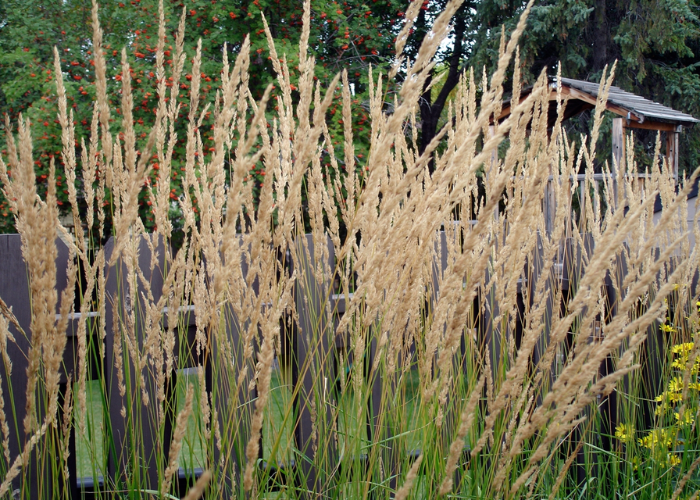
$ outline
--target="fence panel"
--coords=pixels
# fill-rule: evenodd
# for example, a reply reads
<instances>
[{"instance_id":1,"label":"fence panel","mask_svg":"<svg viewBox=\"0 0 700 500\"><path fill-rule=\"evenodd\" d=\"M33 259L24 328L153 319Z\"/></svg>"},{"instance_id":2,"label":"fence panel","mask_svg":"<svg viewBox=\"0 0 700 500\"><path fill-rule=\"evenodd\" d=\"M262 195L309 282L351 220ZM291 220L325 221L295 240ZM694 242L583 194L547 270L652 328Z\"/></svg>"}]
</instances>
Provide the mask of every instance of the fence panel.
<instances>
[{"instance_id":1,"label":"fence panel","mask_svg":"<svg viewBox=\"0 0 700 500\"><path fill-rule=\"evenodd\" d=\"M309 492L321 493L332 483L331 472L337 465L337 450L332 438L332 416L328 400L332 385L335 381L332 350L335 340L330 304L332 281L330 275L335 267L334 247L327 237L327 258L324 262L322 249L315 249L312 235L306 235L296 241L292 251L296 252L296 276L294 297L298 323L292 329L292 376L295 387L299 387L295 400L297 411L294 433L296 447L303 456L299 464ZM320 458L326 458L320 463L318 450L322 450ZM318 437L328 441L319 442Z\"/></svg>"},{"instance_id":2,"label":"fence panel","mask_svg":"<svg viewBox=\"0 0 700 500\"><path fill-rule=\"evenodd\" d=\"M158 403L158 393L152 368L146 359L143 368L133 365L147 355L144 351L146 336L147 320L145 296L152 295L153 303L157 303L162 293L164 276L164 258L165 248L162 241L147 242L148 235L143 235L121 253L115 265L106 267L106 312L105 323L107 335L105 349L106 383L109 405L108 441L114 445L109 448L108 468L110 476L117 484L126 483L144 484L139 476L145 473L147 486L153 490L158 490L159 471L164 465L156 461L156 447L164 448L166 458L171 436L168 428L161 438L154 416ZM110 262L116 243L112 236L105 246L105 262ZM134 269L141 269L145 283L134 273L129 272ZM156 258L155 266L151 272L151 257ZM152 256L151 244L157 253L157 257Z\"/></svg>"},{"instance_id":3,"label":"fence panel","mask_svg":"<svg viewBox=\"0 0 700 500\"><path fill-rule=\"evenodd\" d=\"M156 490L164 463L158 463L157 456L168 456L175 414L171 408L164 429L157 429L152 406L143 404L144 393L152 405L157 405L157 387L148 361L142 370L129 357L129 339L136 339L136 349L143 354L146 327L144 293L150 293L139 278L136 284L128 282L130 267L138 265L156 303L160 297L165 273L164 244L143 238L113 266L105 269L107 279L105 384L109 403L108 441L115 445L109 449L109 474L116 484L129 484L129 474L145 474L148 487ZM294 442L301 459L290 465L305 478L309 494L323 494L336 487L333 475L341 464L332 431L334 425L330 402L337 376L335 349L347 348L347 340L335 330L346 309L346 297L333 295L332 275L336 265L333 245L327 237L327 250L315 249L311 234L295 242L296 262L295 304L298 320L283 335L283 351L290 351L293 383L300 389L295 396ZM223 466L232 495L234 483L240 486L240 477L235 476L245 467L245 454L256 393L247 390L255 371L255 357L246 360L243 351L243 326L228 305L221 312L226 328L202 326L211 348L196 355L197 320L193 305L178 311L178 325L170 325L160 316L158 328L174 327L178 331L175 352L188 358L176 368L204 368L208 391L213 392L221 433L234 435L207 465ZM514 335L517 347L523 332L526 311L532 309L538 280L545 279L545 322L532 362L535 367L548 347L552 314L565 314L569 303L575 295L594 249L593 237L586 233L580 238L568 238L562 242L558 262L544 262L540 236L534 254L528 258L518 293L518 317L514 332L492 323L501 314L494 286L489 284L488 271L480 291L483 310L478 315L481 347L489 346L493 370L498 366L505 336ZM12 412L9 453L12 460L20 454L28 438L23 425L26 405L27 357L31 343L31 307L27 268L22 256L20 235L0 235L0 296L10 306L26 336L13 326L9 328L16 341L7 343L8 354L13 363L11 377L3 362L2 383L5 412ZM381 453L385 477L379 479L394 488L402 458L397 456L390 426L382 416L384 391L392 390L382 378L381 363L376 363L377 335L372 335L363 360L353 360L364 364L371 394L367 403L367 435L370 441L370 453ZM68 465L70 479L49 477L53 468L42 462L48 458L33 452L24 485L18 476L13 487L28 490L31 499L53 496L52 484L63 484L65 497L79 498L88 483L77 477L75 433L71 433ZM649 327L648 338L641 349L641 373L648 401L661 391L661 363L668 340L655 323ZM606 322L612 318L625 294L624 280L630 270L625 254L620 254L602 286L606 306L601 316L594 321L591 341L599 341ZM442 275L448 268L448 233L438 232L432 266L432 285L426 297L430 308L438 302ZM75 380L78 369L78 314L73 314L69 322L61 378L62 392L69 378ZM618 417L618 394L614 391L599 401L602 413L601 448L609 451ZM69 252L65 244L58 239L57 288L59 295L65 288ZM182 494L202 470L180 470L178 493ZM588 476L582 451L571 470L580 483ZM609 356L600 367L599 375L603 377L614 370L614 358ZM575 335L572 331L562 348L561 356L566 360ZM172 373L167 398L173 399L178 373ZM231 356L231 364L224 369L213 362ZM645 418L652 419L653 404L641 409ZM151 273L151 248L157 249L158 257ZM106 245L107 261L114 249L113 238ZM454 430L454 415L449 415L445 429ZM455 356L465 358L466 341ZM581 438L576 430L571 435L572 446ZM234 421L240 424L236 430L223 427ZM95 378L99 371L95 366L88 378ZM561 304L553 303L560 288ZM237 411L237 418L223 418ZM39 423L44 408L39 404ZM93 312L89 321L100 319ZM697 272L690 287L696 287ZM120 388L120 377L128 380ZM247 378L238 379L244 369ZM242 261L244 277L248 268ZM325 266L322 279L319 266Z\"/></svg>"},{"instance_id":4,"label":"fence panel","mask_svg":"<svg viewBox=\"0 0 700 500\"><path fill-rule=\"evenodd\" d=\"M250 323L244 323L237 317L231 304L227 303L219 312L221 321L215 325L196 324L198 328L206 332L207 344L211 346L211 352L206 352L205 370L207 381L207 389L211 392L213 406L217 413L220 432L222 437L221 448L215 445L212 466L217 467L223 475L222 482L226 494L234 494L243 488L242 473L246 465L246 446L251 434L251 426L257 393L257 387L253 382L255 375L257 340L253 335L251 347L253 354L247 358L245 354L246 331L250 328ZM232 266L240 265L243 279L247 279L249 266L243 257L240 262L225 263ZM259 285L256 279L248 293L259 294ZM262 437L259 449L259 459L263 456ZM243 245L242 237L239 235L239 244ZM219 326L223 323L223 329Z\"/></svg>"},{"instance_id":5,"label":"fence panel","mask_svg":"<svg viewBox=\"0 0 700 500\"><path fill-rule=\"evenodd\" d=\"M32 313L29 277L27 265L22 254L22 244L20 234L2 234L0 238L0 296L12 312L23 332L19 331L14 324L9 324L9 330L15 341L7 341L7 354L12 363L11 373L3 361L1 374L2 392L4 407L10 429L9 442L10 464L4 463L5 472L15 459L23 450L34 431L25 432L25 422L27 403L28 362L27 357L30 350L32 333L31 327ZM13 482L13 490L19 490L23 498L29 489L29 498L36 499L60 494L52 490L53 486L70 484L62 477L63 467L53 468L47 465L47 459L63 465L63 457L52 457L42 456L41 451L49 436L45 435L31 453L28 467L24 468ZM56 288L58 293L57 314L60 303L61 292L66 288L67 280L65 271L68 265L69 254L67 246L60 240L56 240L57 251L56 266ZM44 420L46 410L43 386L39 383L33 395L36 402L36 423L40 426ZM64 355L64 367L71 367L78 364L69 354L73 352L69 342ZM60 386L61 394L65 393L66 373L64 369L61 377ZM59 477L53 477L54 471Z\"/></svg>"}]
</instances>

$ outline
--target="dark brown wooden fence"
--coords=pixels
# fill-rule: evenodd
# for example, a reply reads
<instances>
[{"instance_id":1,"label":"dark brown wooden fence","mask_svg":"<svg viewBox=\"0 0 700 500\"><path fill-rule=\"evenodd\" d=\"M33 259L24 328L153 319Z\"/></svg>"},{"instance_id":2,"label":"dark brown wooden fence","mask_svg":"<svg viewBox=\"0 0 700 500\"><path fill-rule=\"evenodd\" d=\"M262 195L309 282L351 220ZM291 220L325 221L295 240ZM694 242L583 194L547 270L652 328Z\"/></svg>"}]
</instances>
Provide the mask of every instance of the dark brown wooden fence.
<instances>
[{"instance_id":1,"label":"dark brown wooden fence","mask_svg":"<svg viewBox=\"0 0 700 500\"><path fill-rule=\"evenodd\" d=\"M295 398L294 446L305 459L271 467L263 462L263 472L282 482L294 467L301 467L308 491L317 491L329 482L327 472L334 469L339 454L332 440L322 443L325 464L319 464L312 445L311 401L337 379L334 350L347 348L347 339L336 335L336 324L346 310L345 295L335 295L330 278L320 282L313 278L315 251L312 236L297 241L299 259L295 287L295 306L299 321L284 321L282 340L291 362L292 383L301 387ZM140 402L142 389L156 401L155 382L147 377L141 386L131 385L124 396L120 394L114 362L115 349L126 350L121 326L132 310L146 307L140 292L137 297L126 296L126 267L120 260L116 266L106 269L106 314L104 318L93 312L89 318L92 323L103 321L106 332L104 366L93 366L88 376L93 379L104 373L110 414L106 418L108 441L115 444L107 449L109 482L127 484L128 457L138 456L142 464L140 471L147 478L140 482L155 490L158 486L158 472L166 465L157 463L155 450L160 447L167 458L175 415L169 413L164 433L152 427L152 419L141 413L142 432L136 442L130 437L129 422L137 413L146 411ZM19 235L0 235L0 296L12 309L27 338L12 325L11 331L17 341L8 343L8 353L13 362L12 377L1 371L5 412L14 406L15 419L10 422L10 455L13 459L20 453L28 437L22 426L26 402L26 355L29 349L31 314L27 273ZM550 272L545 299L550 316L558 308L565 310L577 287L593 248L593 238L584 235L582 246L569 239L563 242L559 254L559 272L552 272L551 263L542 262L541 246L529 259L519 285L518 306L520 312L532 304L535 282L542 272ZM383 386L380 370L367 372L371 390L367 411L367 434L370 442L380 442L384 477L376 480L387 481L395 489L399 458L392 439L393 431L380 416ZM187 346L176 345L176 352L189 353L179 368L205 366L208 391L217 384L221 395L234 383L225 372L214 373L205 358L216 357L216 340L207 347L213 350L195 353L196 313L193 307L184 307L178 314L179 328L186 327L186 334L178 336ZM70 498L90 497L92 492L105 484L104 478L77 478L75 435L70 437L69 478L46 478L22 485L17 478L15 488L31 489L31 498L50 498L54 492L38 490L38 485L66 484ZM477 317L480 345L490 345L493 366L497 365L502 339L493 331L491 319L499 313L493 289L482 289L476 303L489 303ZM651 381L649 398L660 391L660 359L665 341L659 329L652 325L644 349L643 377ZM142 239L139 249L139 263L156 301L162 288L164 270L162 242L151 242L161 258L150 272L151 247ZM605 321L614 311L627 269L627 263L620 259L613 273L607 276L604 288L608 310L597 321ZM69 373L75 381L78 360L77 325L80 315L74 313L68 328L68 344L64 353L63 392ZM446 235L443 231L439 234L430 300L435 302L439 295L439 277L448 267ZM236 461L236 470L241 471L245 465L244 450L249 432L244 428L238 440L219 453ZM57 285L59 293L66 287L65 271L70 257L66 245L58 240ZM241 333L245 325L239 325L232 311L228 311L226 335L237 349L242 349ZM612 434L617 421L614 391L602 404L607 434ZM221 426L231 403L252 413L253 405L243 399L232 402L219 397L216 404ZM177 480L182 495L202 470L181 470ZM30 462L30 478L53 469L40 461L47 458L33 455ZM328 409L322 409L316 423L322 437L333 423ZM549 339L549 325L545 326L534 361L539 359ZM374 367L376 339L367 348L367 367ZM581 457L573 469L581 481L587 473ZM328 239L328 269L336 268L332 244ZM519 322L511 333L518 344L523 327ZM173 373L168 397L174 397L177 373ZM554 304L554 288L562 289L561 303ZM606 374L613 366L609 358L601 367L601 374ZM114 246L111 239L105 248L108 261ZM144 332L137 327L136 337L142 345ZM460 355L464 359L466 344L463 340ZM239 478L230 477L227 482L240 484ZM87 330L95 336L99 329L94 326ZM602 449L609 449L611 442L601 442ZM234 359L243 359L242 352L235 352ZM244 366L236 366L233 373L240 373ZM255 369L251 364L247 370L251 377ZM349 460L363 460L367 457L350 457ZM96 346L100 340L95 338L89 344ZM591 332L591 341L596 341L595 332ZM162 320L167 327L167 313ZM241 422L250 422L250 415ZM133 367L129 374L135 379Z\"/></svg>"}]
</instances>

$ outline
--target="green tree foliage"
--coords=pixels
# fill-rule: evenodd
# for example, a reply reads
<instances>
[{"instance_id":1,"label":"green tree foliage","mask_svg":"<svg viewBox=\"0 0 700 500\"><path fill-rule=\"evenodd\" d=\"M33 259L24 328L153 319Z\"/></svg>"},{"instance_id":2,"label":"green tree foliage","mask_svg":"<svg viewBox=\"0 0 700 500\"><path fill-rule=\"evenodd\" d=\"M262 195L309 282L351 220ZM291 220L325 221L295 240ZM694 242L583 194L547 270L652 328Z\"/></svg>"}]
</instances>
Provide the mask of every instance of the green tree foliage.
<instances>
[{"instance_id":1,"label":"green tree foliage","mask_svg":"<svg viewBox=\"0 0 700 500\"><path fill-rule=\"evenodd\" d=\"M32 122L37 176L45 190L50 159L54 158L58 168L58 183L62 182L60 128L58 124L53 69L53 46L59 51L64 79L77 126L76 155L80 157L82 140L89 140L92 115L91 103L95 93L91 46L91 1L72 0L45 3L38 0L8 0L0 5L0 112L15 123L20 113ZM202 39L202 104L214 104L213 84L219 79L225 46L231 59L240 49L245 37L249 35L252 57L252 98L260 98L267 85L276 83L263 22L263 14L270 28L280 58L286 57L292 69L292 82L302 25L302 2L291 0L218 1L198 0L184 2L165 0L164 10L168 28L166 36L166 69L172 66L171 52L179 18L184 9L186 20L186 48L189 52L183 81L180 85L180 97L186 109L194 46ZM365 3L313 0L312 5L311 49L316 61L319 82L329 82L334 74L345 69L353 92L353 130L356 135L356 164L359 171L367 152L363 138L368 135L367 69L371 65L385 72L394 50L395 37L402 25L404 1L369 0ZM107 51L109 94L116 103L120 97L121 48L125 48L131 69L137 135L142 141L154 118L157 99L157 81L153 72L158 33L158 0L132 0L127 2L108 2L100 10ZM342 150L341 90L337 89L337 103L329 110L333 118L330 132L336 147ZM7 202L0 193L0 231L13 230L13 220ZM140 195L142 218L147 227L154 223L149 208L149 187L145 186ZM178 174L173 174L170 198L177 201L182 189ZM261 166L256 166L248 180L259 184L265 176ZM213 139L208 135L211 125L206 119L200 130L204 144ZM59 203L67 204L67 192L59 185ZM274 89L270 106L274 106L281 89ZM185 152L175 147L174 162ZM177 204L173 203L173 219L177 221ZM292 97L298 98L293 82Z\"/></svg>"},{"instance_id":2,"label":"green tree foliage","mask_svg":"<svg viewBox=\"0 0 700 500\"><path fill-rule=\"evenodd\" d=\"M52 158L59 164L61 147L55 92L53 47L59 51L69 101L72 105L75 120L83 138L89 129L93 94L91 62L90 4L84 1L50 2L9 0L0 4L0 112L14 124L20 113L33 124L35 166L40 196L45 191L49 164ZM129 36L134 33L129 27L139 25L141 14L136 9L120 12L121 6L111 4L105 9L106 31L106 44L116 50L108 53L110 65L114 68L120 66L117 48L129 43ZM6 201L0 193L0 231L12 230L13 220ZM58 204L67 202L67 192L62 184L66 179L60 168L57 164ZM4 119L0 127L6 128ZM116 69L109 75L114 77ZM4 144L4 133L0 144Z\"/></svg>"}]
</instances>

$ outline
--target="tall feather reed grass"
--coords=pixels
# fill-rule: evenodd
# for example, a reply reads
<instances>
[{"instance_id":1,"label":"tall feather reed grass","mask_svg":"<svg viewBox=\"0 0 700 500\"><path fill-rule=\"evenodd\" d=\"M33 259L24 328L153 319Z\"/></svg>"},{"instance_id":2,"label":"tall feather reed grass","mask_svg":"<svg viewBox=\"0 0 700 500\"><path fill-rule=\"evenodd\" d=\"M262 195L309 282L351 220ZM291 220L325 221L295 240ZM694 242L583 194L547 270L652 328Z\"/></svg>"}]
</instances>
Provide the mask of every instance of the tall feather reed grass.
<instances>
[{"instance_id":1,"label":"tall feather reed grass","mask_svg":"<svg viewBox=\"0 0 700 500\"><path fill-rule=\"evenodd\" d=\"M350 88L345 71L330 82L317 82L309 49L310 6L306 1L298 67L298 99L293 99L287 55L279 57L269 30L265 31L280 93L269 87L257 103L249 92L250 46L247 39L232 64L226 50L215 105L199 107L201 44L191 62L185 57L183 12L170 67L164 65L165 23L162 5L155 63L159 100L151 133L142 142L135 137L128 53L122 50L120 125L113 123L97 5L93 5L96 98L90 136L78 148L57 54L55 72L67 183L75 231L60 226L56 201L53 163L45 200L36 195L30 122L20 117L15 137L8 121L7 156L0 159L0 181L15 215L31 286L32 318L29 332L21 332L9 309L2 308L0 339L6 378L21 361L8 359L6 345L19 334L30 335L26 419L18 423L4 394L0 414L3 445L0 499L16 488L29 499L31 481L50 481L41 491L56 498L69 481L67 435L72 431L93 468L87 474L103 483L95 495L107 498L185 495L176 488L178 469L190 478L189 500L204 494L212 498L491 498L611 496L617 491L638 498L676 497L697 488L697 412L698 298L692 285L699 253L686 242L690 232L699 240L697 219L687 225L689 181L679 191L659 152L645 184L637 180L631 145L623 165L604 165L604 182L594 179L596 146L614 68L604 73L590 137L570 139L561 128L565 101L543 74L522 100L517 44L525 29L530 3L509 39L503 36L496 71L478 81L471 70L462 75L444 127L421 154L416 146L416 112L438 48L461 1L451 0L403 75L390 113L387 90L400 65L387 76L369 69L370 153L364 163L354 156ZM681 376L682 394L693 425L674 435L661 460L641 444L646 433L667 426L652 402L675 372ZM78 273L83 272L78 333L79 359L71 396L59 398L59 372ZM174 250L169 183L174 166L184 168L183 194L176 202L183 212L184 243ZM326 121L337 89L341 94L345 141L337 155ZM60 234L70 245L69 287L58 297L55 238ZM148 235L138 215L138 193L148 191L157 229ZM190 103L180 128L179 82L191 63ZM58 457L55 473L30 476L32 455ZM499 124L506 73L513 67L512 113ZM99 429L90 408L96 404L104 415L122 415L124 436L108 421ZM207 155L199 131L207 114L213 114L213 152ZM256 199L248 172L261 163L267 175ZM688 344L688 366L675 366L671 345ZM88 243L105 240L105 220L113 220L112 251ZM663 383L649 379L644 369L656 355ZM93 365L99 373L97 404L87 394ZM9 434L20 436L21 454L8 456ZM195 316L194 343L187 343L187 311ZM186 156L177 159L172 151L178 138L186 140ZM111 297L106 285L115 274L122 290ZM557 123L547 124L551 100L557 104ZM653 218L657 195L665 207L659 221ZM649 334L659 339L658 351L651 351ZM87 322L89 311L99 311L98 323ZM399 58L407 32L396 40ZM147 182L157 161L157 182ZM77 193L76 178L83 178L84 193ZM609 423L614 406L618 433ZM586 172L581 191L575 175ZM81 195L88 210L78 210ZM173 390L186 379L187 389Z\"/></svg>"}]
</instances>

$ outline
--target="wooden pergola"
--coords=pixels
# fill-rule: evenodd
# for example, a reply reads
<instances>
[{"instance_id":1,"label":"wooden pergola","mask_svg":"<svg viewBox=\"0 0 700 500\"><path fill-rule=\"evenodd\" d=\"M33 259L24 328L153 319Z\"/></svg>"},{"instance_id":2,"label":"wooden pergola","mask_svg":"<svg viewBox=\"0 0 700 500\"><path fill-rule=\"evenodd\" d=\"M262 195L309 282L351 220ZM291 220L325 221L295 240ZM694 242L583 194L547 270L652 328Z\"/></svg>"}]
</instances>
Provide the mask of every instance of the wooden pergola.
<instances>
[{"instance_id":1,"label":"wooden pergola","mask_svg":"<svg viewBox=\"0 0 700 500\"><path fill-rule=\"evenodd\" d=\"M691 127L700 121L692 116L678 111L611 85L605 109L618 116L613 118L612 137L612 161L610 175L615 200L617 200L617 175L625 160L625 130L630 129L642 129L663 132L665 136L667 164L677 182L678 178L678 153L679 135L685 127ZM566 103L564 110L564 121L587 110L595 108L600 90L600 84L561 77L561 94ZM556 202L551 184L554 172L550 172L550 179L545 188L543 204L547 231L552 231ZM548 127L552 128L557 121L557 90L558 82L556 77L549 76L549 94ZM571 177L570 182L577 183L582 203L585 175L579 174ZM504 105L498 118L499 122L508 117L511 111L511 103ZM532 87L522 90L520 103L533 91ZM605 174L594 174L594 180L601 180ZM644 182L644 174L635 174L639 181Z\"/></svg>"},{"instance_id":2,"label":"wooden pergola","mask_svg":"<svg viewBox=\"0 0 700 500\"><path fill-rule=\"evenodd\" d=\"M613 172L624 160L625 129L643 129L664 132L666 137L666 156L668 164L678 179L678 151L679 135L684 127L691 127L700 121L694 117L611 85L605 109L619 116L613 119L612 142ZM562 98L567 100L564 115L565 120L595 107L600 90L600 84L561 77L561 90ZM557 93L557 78L549 76L550 104L548 116L550 127L554 125L557 115L556 105ZM498 120L500 121L510 115L510 104L504 106ZM521 99L525 98L533 89L532 88L522 90Z\"/></svg>"}]
</instances>

